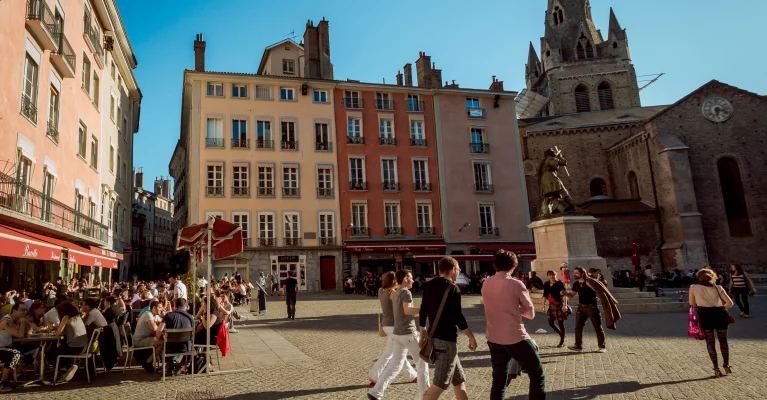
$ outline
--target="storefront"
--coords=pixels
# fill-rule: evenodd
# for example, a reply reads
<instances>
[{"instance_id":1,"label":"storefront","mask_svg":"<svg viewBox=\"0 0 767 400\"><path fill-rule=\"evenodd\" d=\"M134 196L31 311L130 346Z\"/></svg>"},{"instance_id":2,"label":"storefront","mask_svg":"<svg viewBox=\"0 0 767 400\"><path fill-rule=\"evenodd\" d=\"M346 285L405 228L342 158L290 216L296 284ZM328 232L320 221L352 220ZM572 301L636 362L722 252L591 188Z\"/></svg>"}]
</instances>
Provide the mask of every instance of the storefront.
<instances>
[{"instance_id":1,"label":"storefront","mask_svg":"<svg viewBox=\"0 0 767 400\"><path fill-rule=\"evenodd\" d=\"M494 273L493 261L495 252L502 249L514 252L518 257L519 264L517 271L522 272L526 272L530 270L530 263L535 257L535 244L532 242L481 242L479 243L472 243L450 244L448 247L450 251L448 255L458 260L462 270L467 274L475 274ZM421 260L426 260L439 261L431 258L421 258Z\"/></svg>"},{"instance_id":2,"label":"storefront","mask_svg":"<svg viewBox=\"0 0 767 400\"><path fill-rule=\"evenodd\" d=\"M430 263L418 261L417 256L444 254L445 246L442 241L430 241L428 242L403 242L399 243L379 242L360 244L346 242L346 250L351 258L351 275L363 275L369 272L377 276L388 271L395 271L399 269L409 269L415 276L422 275L427 276L433 274L433 269Z\"/></svg>"}]
</instances>

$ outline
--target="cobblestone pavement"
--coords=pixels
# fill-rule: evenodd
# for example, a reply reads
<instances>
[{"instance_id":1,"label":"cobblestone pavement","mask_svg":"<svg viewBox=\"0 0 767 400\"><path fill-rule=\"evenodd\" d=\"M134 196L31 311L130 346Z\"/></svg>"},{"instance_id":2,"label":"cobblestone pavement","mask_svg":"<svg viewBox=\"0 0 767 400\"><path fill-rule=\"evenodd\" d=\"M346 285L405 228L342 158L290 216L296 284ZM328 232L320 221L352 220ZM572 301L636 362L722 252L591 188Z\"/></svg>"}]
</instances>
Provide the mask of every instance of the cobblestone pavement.
<instances>
[{"instance_id":1,"label":"cobblestone pavement","mask_svg":"<svg viewBox=\"0 0 767 400\"><path fill-rule=\"evenodd\" d=\"M254 316L237 326L241 333L231 335L234 355L221 359L222 370L249 369L242 372L192 378L173 378L165 382L140 370L130 370L124 376L120 370L100 375L89 386L81 376L64 386L27 388L0 397L19 399L188 399L191 391L210 390L220 398L269 400L278 399L365 399L368 370L384 347L385 339L378 337L376 330L377 303L372 298L334 294L300 295L295 322L287 320L284 305L274 297L269 299L268 316ZM617 331L607 331L607 354L596 353L596 339L589 325L584 336L585 352L576 354L552 347L558 342L556 335L532 335L540 346L547 379L549 399L762 399L767 397L767 295L752 297L752 319L739 319L730 329L731 362L734 375L711 380L711 365L703 342L686 337L686 314L646 315L627 315L619 322ZM476 352L468 351L466 337L459 337L459 354L467 374L469 395L473 399L488 398L491 375L488 348L484 338L484 314L478 296L465 296L463 301L464 311L480 345ZM407 399L416 397L416 386L399 380L386 393L386 399ZM512 382L507 392L507 399L526 399L528 380L522 377ZM544 315L539 315L526 325L530 332L547 327ZM567 343L572 344L573 319L567 321L568 334ZM453 392L447 392L441 398L453 399Z\"/></svg>"}]
</instances>

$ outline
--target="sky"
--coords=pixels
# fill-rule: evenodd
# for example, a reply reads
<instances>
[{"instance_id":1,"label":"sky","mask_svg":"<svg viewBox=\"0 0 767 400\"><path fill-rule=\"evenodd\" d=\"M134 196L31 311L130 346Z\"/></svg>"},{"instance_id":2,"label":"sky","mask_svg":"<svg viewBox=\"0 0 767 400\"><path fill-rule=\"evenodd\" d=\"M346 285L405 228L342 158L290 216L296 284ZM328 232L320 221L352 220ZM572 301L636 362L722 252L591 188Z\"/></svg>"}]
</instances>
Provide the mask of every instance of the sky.
<instances>
[{"instance_id":1,"label":"sky","mask_svg":"<svg viewBox=\"0 0 767 400\"><path fill-rule=\"evenodd\" d=\"M193 41L197 33L203 33L206 41L206 70L255 73L265 47L292 36L300 42L308 19L317 22L325 16L330 26L330 52L336 79L394 83L396 74L407 63L415 63L420 51L425 51L443 72L443 80L454 80L463 88L488 88L493 74L504 82L504 89L519 91L525 87L525 67L530 41L540 52L540 38L543 34L547 0L389 0L382 2L351 0L294 0L287 2L256 0L116 0L138 63L134 72L143 95L139 133L135 134L134 167L144 167L146 189L151 190L155 176L168 176L168 164L179 135L183 70L194 68ZM767 96L767 53L764 48L762 24L767 13L767 0L591 0L593 21L607 39L610 6L627 32L632 59L642 86L648 75L666 73L662 78L641 92L643 106L671 104L713 79Z\"/></svg>"}]
</instances>

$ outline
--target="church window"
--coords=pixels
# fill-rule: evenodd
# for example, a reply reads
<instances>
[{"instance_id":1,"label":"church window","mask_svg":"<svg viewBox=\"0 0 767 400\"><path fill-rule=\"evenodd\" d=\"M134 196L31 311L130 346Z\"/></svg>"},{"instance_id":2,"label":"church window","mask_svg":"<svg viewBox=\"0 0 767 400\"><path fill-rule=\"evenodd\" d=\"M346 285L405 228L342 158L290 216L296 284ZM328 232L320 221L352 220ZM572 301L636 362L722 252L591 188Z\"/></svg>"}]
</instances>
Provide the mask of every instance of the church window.
<instances>
[{"instance_id":1,"label":"church window","mask_svg":"<svg viewBox=\"0 0 767 400\"><path fill-rule=\"evenodd\" d=\"M546 56L549 57L551 56L551 54L550 50L547 50L546 52Z\"/></svg>"},{"instance_id":2,"label":"church window","mask_svg":"<svg viewBox=\"0 0 767 400\"><path fill-rule=\"evenodd\" d=\"M614 48L612 49L617 49L618 47L618 46L617 42L613 42L612 47Z\"/></svg>"},{"instance_id":3,"label":"church window","mask_svg":"<svg viewBox=\"0 0 767 400\"><path fill-rule=\"evenodd\" d=\"M584 59L586 56L585 50L581 42L577 43L576 52L577 59Z\"/></svg>"},{"instance_id":4,"label":"church window","mask_svg":"<svg viewBox=\"0 0 767 400\"><path fill-rule=\"evenodd\" d=\"M590 183L590 191L591 197L602 196L607 196L607 188L606 184L604 180L600 178L594 178Z\"/></svg>"},{"instance_id":5,"label":"church window","mask_svg":"<svg viewBox=\"0 0 767 400\"><path fill-rule=\"evenodd\" d=\"M589 90L587 86L583 84L579 84L575 89L574 94L576 106L576 112L590 112L591 110L589 94Z\"/></svg>"},{"instance_id":6,"label":"church window","mask_svg":"<svg viewBox=\"0 0 767 400\"><path fill-rule=\"evenodd\" d=\"M563 11L561 8L558 8L558 14L560 23L562 23L564 22L564 18Z\"/></svg>"},{"instance_id":7,"label":"church window","mask_svg":"<svg viewBox=\"0 0 767 400\"><path fill-rule=\"evenodd\" d=\"M586 57L589 58L593 58L595 57L594 48L591 44L590 42L586 42Z\"/></svg>"},{"instance_id":8,"label":"church window","mask_svg":"<svg viewBox=\"0 0 767 400\"><path fill-rule=\"evenodd\" d=\"M641 198L639 194L638 182L636 174L634 171L630 171L628 175L629 186L630 192L630 198L633 199L639 199Z\"/></svg>"},{"instance_id":9,"label":"church window","mask_svg":"<svg viewBox=\"0 0 767 400\"><path fill-rule=\"evenodd\" d=\"M720 185L731 237L743 237L752 236L751 225L739 168L737 161L733 158L729 157L725 157L720 159L717 163Z\"/></svg>"},{"instance_id":10,"label":"church window","mask_svg":"<svg viewBox=\"0 0 767 400\"><path fill-rule=\"evenodd\" d=\"M604 81L599 84L598 89L598 93L600 108L602 110L614 109L615 108L612 90L610 83Z\"/></svg>"}]
</instances>

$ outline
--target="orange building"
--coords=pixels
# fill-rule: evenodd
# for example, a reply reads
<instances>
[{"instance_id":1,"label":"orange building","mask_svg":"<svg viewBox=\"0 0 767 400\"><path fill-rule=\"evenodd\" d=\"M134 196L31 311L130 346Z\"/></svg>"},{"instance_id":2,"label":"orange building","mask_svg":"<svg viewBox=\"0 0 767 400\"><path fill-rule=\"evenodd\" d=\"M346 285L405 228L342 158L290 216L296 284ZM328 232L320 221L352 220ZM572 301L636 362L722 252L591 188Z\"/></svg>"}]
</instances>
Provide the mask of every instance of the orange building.
<instances>
[{"instance_id":1,"label":"orange building","mask_svg":"<svg viewBox=\"0 0 767 400\"><path fill-rule=\"evenodd\" d=\"M412 269L414 273L433 272L431 263L422 265L415 262L415 255L443 254L445 249L442 235L437 156L432 97L429 90L402 85L402 75L398 75L399 85L376 84L352 82L339 82L335 89L335 109L342 236L345 248L344 275L369 271L375 273L402 268Z\"/></svg>"}]
</instances>

